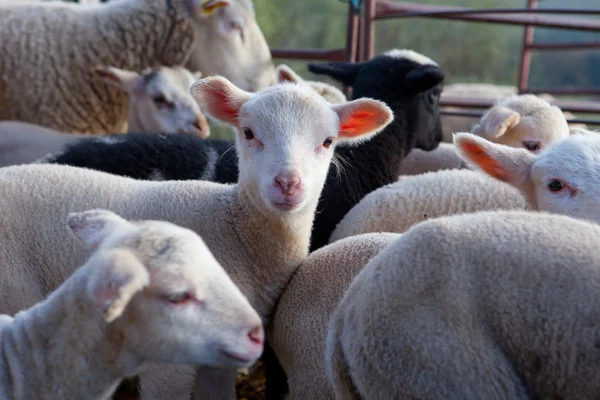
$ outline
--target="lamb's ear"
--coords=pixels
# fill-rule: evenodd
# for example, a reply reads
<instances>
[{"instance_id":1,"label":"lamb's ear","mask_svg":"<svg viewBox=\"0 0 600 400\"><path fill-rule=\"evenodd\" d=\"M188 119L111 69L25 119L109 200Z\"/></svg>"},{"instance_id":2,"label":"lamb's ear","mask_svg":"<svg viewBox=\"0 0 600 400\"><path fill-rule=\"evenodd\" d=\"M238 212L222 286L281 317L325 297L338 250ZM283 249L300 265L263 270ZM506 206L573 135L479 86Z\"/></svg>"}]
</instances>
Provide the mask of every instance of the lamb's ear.
<instances>
[{"instance_id":1,"label":"lamb's ear","mask_svg":"<svg viewBox=\"0 0 600 400\"><path fill-rule=\"evenodd\" d=\"M113 321L121 315L133 296L149 284L150 278L147 270L132 252L124 249L114 249L93 255L90 260L93 264L87 286L87 292L102 313L105 320L109 323Z\"/></svg>"},{"instance_id":2,"label":"lamb's ear","mask_svg":"<svg viewBox=\"0 0 600 400\"><path fill-rule=\"evenodd\" d=\"M333 62L327 63L308 63L308 70L316 74L323 74L337 80L345 85L352 86L357 78L359 72L363 65L363 63Z\"/></svg>"},{"instance_id":3,"label":"lamb's ear","mask_svg":"<svg viewBox=\"0 0 600 400\"><path fill-rule=\"evenodd\" d=\"M213 14L214 11L222 7L226 7L231 5L231 0L189 0L189 6L191 11L191 15L196 17L203 18L207 17Z\"/></svg>"},{"instance_id":4,"label":"lamb's ear","mask_svg":"<svg viewBox=\"0 0 600 400\"><path fill-rule=\"evenodd\" d=\"M194 82L190 88L190 92L200 107L201 110L214 119L236 126L238 121L238 117L239 111L243 104L252 97L252 93L250 93L238 88L225 78L220 76L210 76Z\"/></svg>"},{"instance_id":5,"label":"lamb's ear","mask_svg":"<svg viewBox=\"0 0 600 400\"><path fill-rule=\"evenodd\" d=\"M338 115L340 123L339 134L338 139L353 141L357 139L367 139L384 128L393 120L394 116L390 108L383 102L368 98L361 98L349 102L338 104L330 104L330 106Z\"/></svg>"},{"instance_id":6,"label":"lamb's ear","mask_svg":"<svg viewBox=\"0 0 600 400\"><path fill-rule=\"evenodd\" d=\"M404 81L406 89L415 94L423 92L433 88L443 82L445 75L443 71L438 66L432 65L423 65L412 70L405 76Z\"/></svg>"},{"instance_id":7,"label":"lamb's ear","mask_svg":"<svg viewBox=\"0 0 600 400\"><path fill-rule=\"evenodd\" d=\"M117 230L126 229L130 229L134 227L131 223L111 211L98 209L74 213L69 213L67 219L67 224L72 234L83 244L85 248L92 250L97 248L106 238Z\"/></svg>"},{"instance_id":8,"label":"lamb's ear","mask_svg":"<svg viewBox=\"0 0 600 400\"><path fill-rule=\"evenodd\" d=\"M102 78L102 80L111 85L119 88L131 94L136 82L140 75L134 71L125 70L113 67L107 66L97 66L93 68L93 72L98 76Z\"/></svg>"},{"instance_id":9,"label":"lamb's ear","mask_svg":"<svg viewBox=\"0 0 600 400\"><path fill-rule=\"evenodd\" d=\"M453 139L458 154L469 164L481 170L491 176L499 180L510 184L516 187L528 196L532 188L531 173L531 169L536 158L535 155L523 148L516 148L491 142L487 140L470 133L456 133Z\"/></svg>"},{"instance_id":10,"label":"lamb's ear","mask_svg":"<svg viewBox=\"0 0 600 400\"><path fill-rule=\"evenodd\" d=\"M503 106L494 106L490 111L483 116L480 122L473 127L472 132L477 135L487 139L497 138L505 134L509 130L514 129L520 122L520 114L517 112Z\"/></svg>"},{"instance_id":11,"label":"lamb's ear","mask_svg":"<svg viewBox=\"0 0 600 400\"><path fill-rule=\"evenodd\" d=\"M303 82L303 78L296 74L290 67L285 64L280 64L276 69L277 83L281 83L285 81L295 83Z\"/></svg>"}]
</instances>

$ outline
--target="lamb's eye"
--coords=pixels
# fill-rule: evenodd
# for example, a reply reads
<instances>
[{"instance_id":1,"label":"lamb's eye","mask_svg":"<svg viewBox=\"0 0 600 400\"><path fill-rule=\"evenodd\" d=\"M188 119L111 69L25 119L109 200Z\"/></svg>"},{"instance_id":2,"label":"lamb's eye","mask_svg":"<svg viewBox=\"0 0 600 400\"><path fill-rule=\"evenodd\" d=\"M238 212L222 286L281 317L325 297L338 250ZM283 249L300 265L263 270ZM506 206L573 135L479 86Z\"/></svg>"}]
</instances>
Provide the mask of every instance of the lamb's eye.
<instances>
[{"instance_id":1,"label":"lamb's eye","mask_svg":"<svg viewBox=\"0 0 600 400\"><path fill-rule=\"evenodd\" d=\"M158 95L154 97L153 100L158 107L164 107L173 108L174 106L174 104L173 103L168 101L163 95Z\"/></svg>"},{"instance_id":2,"label":"lamb's eye","mask_svg":"<svg viewBox=\"0 0 600 400\"><path fill-rule=\"evenodd\" d=\"M333 142L333 139L331 138L327 138L323 143L323 147L328 148L330 147Z\"/></svg>"},{"instance_id":3,"label":"lamb's eye","mask_svg":"<svg viewBox=\"0 0 600 400\"><path fill-rule=\"evenodd\" d=\"M254 138L254 134L252 130L248 128L245 128L243 131L244 135L247 140L252 140Z\"/></svg>"},{"instance_id":4,"label":"lamb's eye","mask_svg":"<svg viewBox=\"0 0 600 400\"><path fill-rule=\"evenodd\" d=\"M541 146L539 142L533 141L524 141L523 144L524 147L528 150L532 152L535 152L540 150L541 148Z\"/></svg>"},{"instance_id":5,"label":"lamb's eye","mask_svg":"<svg viewBox=\"0 0 600 400\"><path fill-rule=\"evenodd\" d=\"M176 293L168 295L165 296L166 300L172 303L177 304L181 304L186 302L190 300L191 299L191 295L187 292L179 292L181 293Z\"/></svg>"},{"instance_id":6,"label":"lamb's eye","mask_svg":"<svg viewBox=\"0 0 600 400\"><path fill-rule=\"evenodd\" d=\"M548 189L552 192L557 192L561 191L564 187L564 185L561 181L554 179L555 180L551 180L547 185Z\"/></svg>"}]
</instances>

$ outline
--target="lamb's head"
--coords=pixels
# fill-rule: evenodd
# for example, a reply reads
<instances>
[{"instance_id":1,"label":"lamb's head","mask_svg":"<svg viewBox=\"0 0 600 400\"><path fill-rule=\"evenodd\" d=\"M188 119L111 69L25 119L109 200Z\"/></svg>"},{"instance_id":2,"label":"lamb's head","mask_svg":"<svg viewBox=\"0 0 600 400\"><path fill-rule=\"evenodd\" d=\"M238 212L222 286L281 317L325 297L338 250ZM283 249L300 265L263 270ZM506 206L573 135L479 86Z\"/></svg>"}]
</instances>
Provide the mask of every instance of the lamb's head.
<instances>
[{"instance_id":1,"label":"lamb's head","mask_svg":"<svg viewBox=\"0 0 600 400\"><path fill-rule=\"evenodd\" d=\"M88 249L94 252L84 267L88 270L87 293L111 328L123 338L128 350L148 360L159 362L171 362L226 366L245 366L255 361L262 351L264 334L260 318L214 257L200 237L190 230L162 221L128 221L107 210L90 210L68 215L68 226L73 235Z\"/></svg>"},{"instance_id":2,"label":"lamb's head","mask_svg":"<svg viewBox=\"0 0 600 400\"><path fill-rule=\"evenodd\" d=\"M193 51L188 62L187 67L193 70L200 70L206 75L221 75L226 77L237 86L248 91L256 91L270 85L275 82L275 76L274 67L269 47L256 21L252 0L186 0L192 13L196 28L196 38Z\"/></svg>"},{"instance_id":3,"label":"lamb's head","mask_svg":"<svg viewBox=\"0 0 600 400\"><path fill-rule=\"evenodd\" d=\"M494 178L508 183L519 189L534 209L563 214L578 218L600 222L600 135L573 135L552 144L538 154L534 154L528 150L497 144L467 133L458 133L453 138L458 152L466 161Z\"/></svg>"},{"instance_id":4,"label":"lamb's head","mask_svg":"<svg viewBox=\"0 0 600 400\"><path fill-rule=\"evenodd\" d=\"M536 153L552 143L566 138L569 134L569 127L561 109L534 95L528 94L512 96L500 101L485 113L478 124L473 127L472 133L487 139L493 142L514 147L521 147Z\"/></svg>"},{"instance_id":5,"label":"lamb's head","mask_svg":"<svg viewBox=\"0 0 600 400\"><path fill-rule=\"evenodd\" d=\"M433 150L442 139L439 102L445 75L438 65L429 58L411 50L399 50L395 49L387 52L368 61L359 63L336 62L326 63L309 63L308 68L312 73L325 74L345 84L353 87L353 98L368 97L383 101L393 110L396 123L408 125L399 132L408 132L410 136L405 138L406 142L406 152L415 147L425 150Z\"/></svg>"},{"instance_id":6,"label":"lamb's head","mask_svg":"<svg viewBox=\"0 0 600 400\"><path fill-rule=\"evenodd\" d=\"M277 84L257 93L250 93L237 88L223 77L210 77L198 81L191 88L192 93L208 116L229 124L235 128L237 148L239 159L239 185L256 205L267 212L314 212L322 188L332 159L334 147L340 142L357 142L370 138L394 119L391 111L384 103L370 99L360 99L340 104L330 104L308 87L291 83Z\"/></svg>"},{"instance_id":7,"label":"lamb's head","mask_svg":"<svg viewBox=\"0 0 600 400\"><path fill-rule=\"evenodd\" d=\"M347 99L343 92L333 85L324 82L314 81L308 81L299 76L295 71L285 64L279 64L276 69L277 83L289 82L307 85L329 102L337 104L346 102Z\"/></svg>"},{"instance_id":8,"label":"lamb's head","mask_svg":"<svg viewBox=\"0 0 600 400\"><path fill-rule=\"evenodd\" d=\"M93 71L106 82L123 90L129 94L128 120L129 120L129 132L156 132L193 134L205 139L210 133L210 128L203 114L189 92L190 86L201 76L198 71L194 74L182 67L162 67L148 68L139 73L106 66L96 66Z\"/></svg>"}]
</instances>

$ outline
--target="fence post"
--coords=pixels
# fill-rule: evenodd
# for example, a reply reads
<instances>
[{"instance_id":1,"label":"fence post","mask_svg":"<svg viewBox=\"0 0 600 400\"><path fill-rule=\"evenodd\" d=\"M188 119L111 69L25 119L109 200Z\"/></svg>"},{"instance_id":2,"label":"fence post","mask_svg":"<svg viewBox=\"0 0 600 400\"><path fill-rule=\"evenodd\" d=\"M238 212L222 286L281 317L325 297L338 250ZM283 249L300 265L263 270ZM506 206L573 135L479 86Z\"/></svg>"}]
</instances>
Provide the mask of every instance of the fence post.
<instances>
[{"instance_id":1,"label":"fence post","mask_svg":"<svg viewBox=\"0 0 600 400\"><path fill-rule=\"evenodd\" d=\"M518 93L522 94L526 92L528 88L528 81L531 63L531 52L530 47L533 43L534 35L534 26L530 25L525 25L522 41L520 64L518 82ZM527 9L537 8L538 0L527 0Z\"/></svg>"}]
</instances>

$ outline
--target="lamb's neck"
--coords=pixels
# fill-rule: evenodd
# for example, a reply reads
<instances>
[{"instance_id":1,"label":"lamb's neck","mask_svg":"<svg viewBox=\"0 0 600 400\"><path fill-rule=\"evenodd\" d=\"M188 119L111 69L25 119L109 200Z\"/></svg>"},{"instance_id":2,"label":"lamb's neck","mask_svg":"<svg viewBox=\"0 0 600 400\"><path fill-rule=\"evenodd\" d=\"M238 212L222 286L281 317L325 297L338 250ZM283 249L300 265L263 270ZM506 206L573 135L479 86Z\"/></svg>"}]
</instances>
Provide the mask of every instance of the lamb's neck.
<instances>
[{"instance_id":1,"label":"lamb's neck","mask_svg":"<svg viewBox=\"0 0 600 400\"><path fill-rule=\"evenodd\" d=\"M110 2L102 5L94 14L94 22L101 34L98 38L104 46L110 46L119 59L110 62L119 62L119 67L138 71L157 64L168 65L181 65L186 62L192 48L195 32L192 21L187 15L186 1L181 0L121 0L117 2ZM148 27L147 34L137 37L138 32L131 32L132 29L140 28ZM110 35L101 35L105 33Z\"/></svg>"},{"instance_id":2,"label":"lamb's neck","mask_svg":"<svg viewBox=\"0 0 600 400\"><path fill-rule=\"evenodd\" d=\"M0 346L0 370L5 371L5 375L0 379L0 398L29 399L38 398L43 392L44 398L67 399L104 399L109 397L124 376L130 376L135 374L141 363L135 355L126 353L123 347L125 336L103 320L100 310L95 309L86 292L86 276L78 271L64 285L50 295L47 300L15 316L15 320L2 331Z\"/></svg>"},{"instance_id":3,"label":"lamb's neck","mask_svg":"<svg viewBox=\"0 0 600 400\"><path fill-rule=\"evenodd\" d=\"M312 204L306 206L304 210L291 214L283 214L264 211L255 204L248 193L241 187L233 198L231 210L235 215L236 224L235 230L249 257L248 265L253 282L252 295L248 296L251 303L262 317L268 318L273 311L276 303L283 289L299 265L308 254L310 235L316 207L316 201Z\"/></svg>"},{"instance_id":4,"label":"lamb's neck","mask_svg":"<svg viewBox=\"0 0 600 400\"><path fill-rule=\"evenodd\" d=\"M359 180L364 183L370 182L377 188L388 183L395 182L400 174L401 164L406 151L406 139L400 132L405 129L400 125L406 125L402 122L393 121L385 130L367 142L359 146L353 147L340 146L336 148L336 157L341 158L342 176L342 181L351 178L344 178L344 171L355 181ZM362 179L355 179L358 174Z\"/></svg>"}]
</instances>

